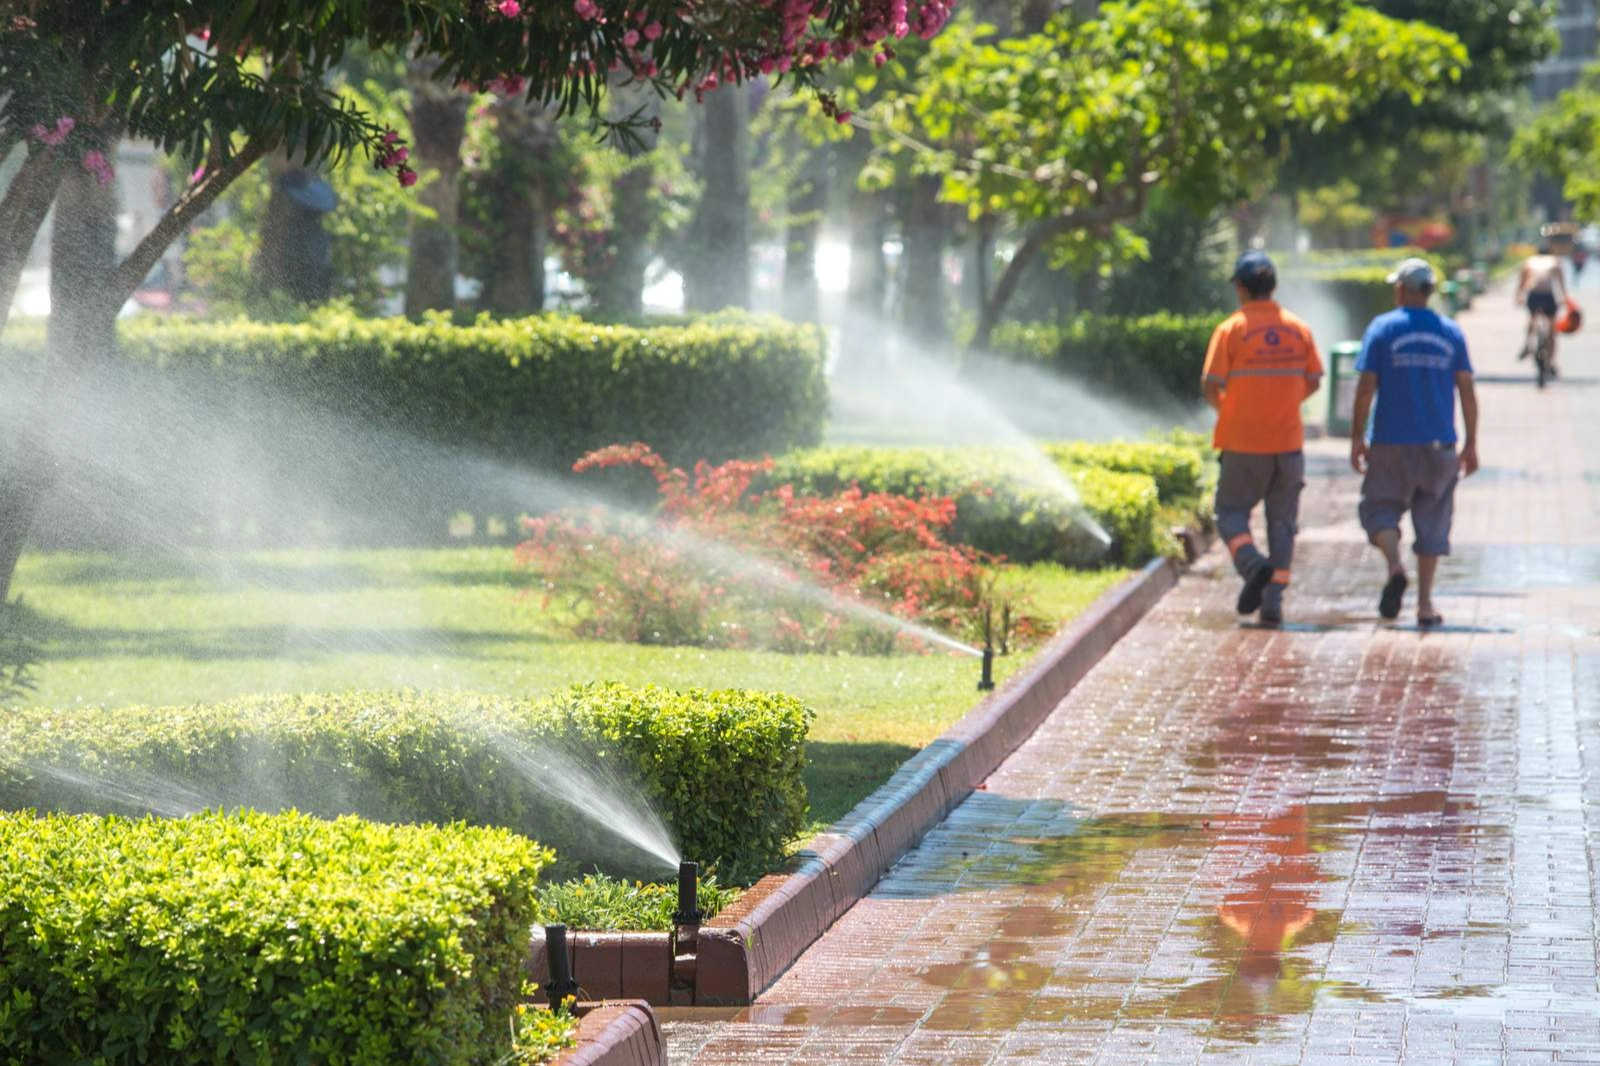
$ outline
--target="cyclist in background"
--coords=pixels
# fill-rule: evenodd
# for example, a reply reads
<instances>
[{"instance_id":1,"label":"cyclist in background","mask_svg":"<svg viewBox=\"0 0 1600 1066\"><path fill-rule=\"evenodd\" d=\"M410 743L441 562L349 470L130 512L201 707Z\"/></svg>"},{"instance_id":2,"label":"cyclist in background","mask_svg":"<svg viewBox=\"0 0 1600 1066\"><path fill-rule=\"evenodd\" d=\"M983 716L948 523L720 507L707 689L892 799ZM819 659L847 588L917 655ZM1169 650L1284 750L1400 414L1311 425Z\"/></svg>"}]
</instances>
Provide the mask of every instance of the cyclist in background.
<instances>
[{"instance_id":1,"label":"cyclist in background","mask_svg":"<svg viewBox=\"0 0 1600 1066\"><path fill-rule=\"evenodd\" d=\"M1550 366L1553 373L1555 366L1556 333L1554 322L1559 309L1565 304L1568 294L1560 258L1552 254L1552 244L1547 238L1539 242L1537 254L1528 258L1522 265L1515 300L1525 304L1530 314L1525 346L1518 358L1528 358L1534 350L1540 317L1544 318L1550 345Z\"/></svg>"}]
</instances>

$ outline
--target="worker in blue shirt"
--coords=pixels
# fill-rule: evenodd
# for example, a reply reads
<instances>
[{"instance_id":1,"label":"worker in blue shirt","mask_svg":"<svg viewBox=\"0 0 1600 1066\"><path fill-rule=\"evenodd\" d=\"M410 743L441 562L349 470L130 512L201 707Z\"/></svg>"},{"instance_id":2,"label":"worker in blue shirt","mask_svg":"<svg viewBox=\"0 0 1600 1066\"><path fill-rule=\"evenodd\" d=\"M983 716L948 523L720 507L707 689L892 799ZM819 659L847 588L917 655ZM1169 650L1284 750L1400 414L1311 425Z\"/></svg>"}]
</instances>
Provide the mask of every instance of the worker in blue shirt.
<instances>
[{"instance_id":1,"label":"worker in blue shirt","mask_svg":"<svg viewBox=\"0 0 1600 1066\"><path fill-rule=\"evenodd\" d=\"M1389 575L1380 596L1379 613L1388 620L1398 616L1408 582L1400 550L1400 519L1409 510L1415 535L1414 550L1417 557L1417 616L1420 627L1438 626L1444 621L1431 599L1439 558L1449 554L1455 488L1459 478L1477 471L1478 407L1465 337L1458 324L1427 307L1438 280L1427 260L1406 259L1387 280L1393 285L1397 308L1373 320L1366 333L1356 368L1360 374L1353 415L1351 466L1364 476L1359 516L1370 541L1383 553ZM1459 392L1466 435L1458 456L1454 405Z\"/></svg>"}]
</instances>

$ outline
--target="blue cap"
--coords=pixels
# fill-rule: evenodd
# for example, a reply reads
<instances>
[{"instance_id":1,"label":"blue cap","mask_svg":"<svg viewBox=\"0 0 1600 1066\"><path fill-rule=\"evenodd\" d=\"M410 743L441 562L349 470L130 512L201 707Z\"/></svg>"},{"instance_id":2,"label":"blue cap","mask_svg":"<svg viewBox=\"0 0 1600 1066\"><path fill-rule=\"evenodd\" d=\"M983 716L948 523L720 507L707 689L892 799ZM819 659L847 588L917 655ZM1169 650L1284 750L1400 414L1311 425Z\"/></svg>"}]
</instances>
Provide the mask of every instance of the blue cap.
<instances>
[{"instance_id":1,"label":"blue cap","mask_svg":"<svg viewBox=\"0 0 1600 1066\"><path fill-rule=\"evenodd\" d=\"M1244 253L1237 259L1233 273L1229 280L1237 282L1275 278L1276 270L1274 263L1264 252L1253 250Z\"/></svg>"}]
</instances>

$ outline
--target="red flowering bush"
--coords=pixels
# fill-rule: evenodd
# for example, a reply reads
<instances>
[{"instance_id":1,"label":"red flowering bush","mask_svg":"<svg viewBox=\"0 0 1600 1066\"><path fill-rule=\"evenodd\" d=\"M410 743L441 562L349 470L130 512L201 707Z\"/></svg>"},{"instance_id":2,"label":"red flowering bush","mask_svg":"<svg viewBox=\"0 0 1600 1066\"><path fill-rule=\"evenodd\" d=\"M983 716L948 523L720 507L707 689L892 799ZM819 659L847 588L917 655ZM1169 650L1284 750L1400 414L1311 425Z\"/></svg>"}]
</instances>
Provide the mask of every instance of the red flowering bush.
<instances>
[{"instance_id":1,"label":"red flowering bush","mask_svg":"<svg viewBox=\"0 0 1600 1066\"><path fill-rule=\"evenodd\" d=\"M603 509L530 519L517 561L536 575L549 599L564 598L574 610L579 635L641 643L774 647L786 651L849 649L887 651L904 640L894 628L863 617L874 612L937 628L967 639L985 639L994 558L944 539L957 513L951 499L868 493L855 486L831 496L799 495L788 486L753 494L751 484L772 468L772 460L698 464L692 472L672 467L644 444L611 446L585 455L573 468L579 472L625 467L647 471L655 480L660 503L654 521ZM1003 636L1040 629L1036 621L1019 616Z\"/></svg>"}]
</instances>

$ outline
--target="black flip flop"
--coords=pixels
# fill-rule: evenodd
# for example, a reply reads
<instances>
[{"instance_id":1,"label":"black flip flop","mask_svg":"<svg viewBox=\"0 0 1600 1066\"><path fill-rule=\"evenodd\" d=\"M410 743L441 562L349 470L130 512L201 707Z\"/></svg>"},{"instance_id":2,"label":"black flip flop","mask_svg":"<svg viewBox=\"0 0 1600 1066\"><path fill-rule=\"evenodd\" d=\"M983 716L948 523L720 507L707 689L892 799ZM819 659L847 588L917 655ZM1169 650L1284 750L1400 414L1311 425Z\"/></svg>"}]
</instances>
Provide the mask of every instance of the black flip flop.
<instances>
[{"instance_id":1,"label":"black flip flop","mask_svg":"<svg viewBox=\"0 0 1600 1066\"><path fill-rule=\"evenodd\" d=\"M1262 564L1246 578L1236 604L1237 613L1241 615L1252 615L1260 608L1265 590L1272 580L1273 570L1268 564Z\"/></svg>"},{"instance_id":2,"label":"black flip flop","mask_svg":"<svg viewBox=\"0 0 1600 1066\"><path fill-rule=\"evenodd\" d=\"M1408 583L1406 576L1401 573L1392 575L1384 587L1380 598L1379 613L1385 619L1390 620L1397 619Z\"/></svg>"},{"instance_id":3,"label":"black flip flop","mask_svg":"<svg viewBox=\"0 0 1600 1066\"><path fill-rule=\"evenodd\" d=\"M1436 612L1426 616L1419 615L1417 619L1417 623L1419 627L1424 629L1438 627L1444 625L1444 619L1442 615Z\"/></svg>"}]
</instances>

